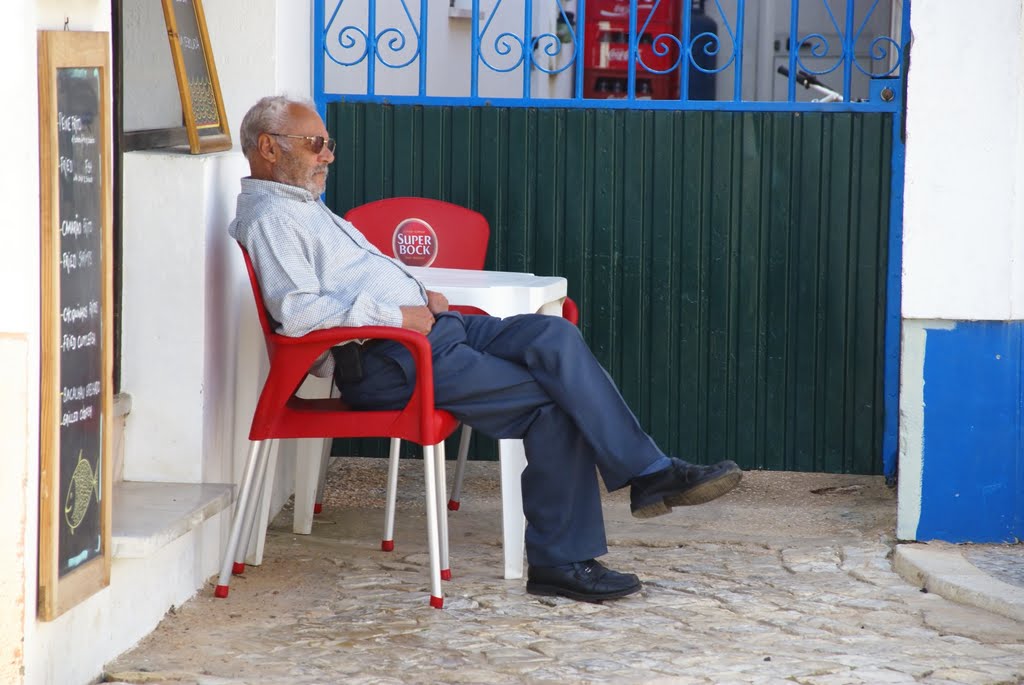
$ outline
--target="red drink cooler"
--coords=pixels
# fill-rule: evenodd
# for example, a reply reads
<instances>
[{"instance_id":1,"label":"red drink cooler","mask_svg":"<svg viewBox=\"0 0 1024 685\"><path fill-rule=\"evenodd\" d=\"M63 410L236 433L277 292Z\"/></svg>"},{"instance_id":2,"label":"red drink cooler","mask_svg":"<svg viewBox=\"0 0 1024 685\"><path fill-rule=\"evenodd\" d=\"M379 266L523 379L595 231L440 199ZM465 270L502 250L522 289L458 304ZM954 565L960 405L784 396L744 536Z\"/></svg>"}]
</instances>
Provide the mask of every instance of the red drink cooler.
<instances>
[{"instance_id":1,"label":"red drink cooler","mask_svg":"<svg viewBox=\"0 0 1024 685\"><path fill-rule=\"evenodd\" d=\"M637 0L637 15L638 27L642 27L654 8L655 15L651 21L672 26L679 24L681 0L663 0L659 3L652 0ZM629 0L586 0L586 23L612 20L618 22L623 22L628 29L630 5Z\"/></svg>"},{"instance_id":2,"label":"red drink cooler","mask_svg":"<svg viewBox=\"0 0 1024 685\"><path fill-rule=\"evenodd\" d=\"M584 31L585 48L584 61L584 98L627 98L629 51L629 0L587 0ZM661 47L668 48L665 55L656 55L654 40L661 34L678 35L681 0L637 0L637 31L644 29L637 38L638 58L635 67L636 81L635 98L640 99L673 99L679 97L678 68L662 75L654 72L670 69L679 60L679 49L673 40L661 41Z\"/></svg>"}]
</instances>

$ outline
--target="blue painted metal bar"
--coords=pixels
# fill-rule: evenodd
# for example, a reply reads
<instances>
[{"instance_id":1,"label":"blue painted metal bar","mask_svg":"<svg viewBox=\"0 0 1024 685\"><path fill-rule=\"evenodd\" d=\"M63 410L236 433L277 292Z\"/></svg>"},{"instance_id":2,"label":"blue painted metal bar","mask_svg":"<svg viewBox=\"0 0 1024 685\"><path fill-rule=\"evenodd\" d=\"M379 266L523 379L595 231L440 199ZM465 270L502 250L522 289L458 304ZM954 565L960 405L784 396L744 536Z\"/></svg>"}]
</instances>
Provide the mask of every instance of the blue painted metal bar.
<instances>
[{"instance_id":1,"label":"blue painted metal bar","mask_svg":"<svg viewBox=\"0 0 1024 685\"><path fill-rule=\"evenodd\" d=\"M734 68L734 100L738 102L742 101L742 92L743 40L745 20L745 0L738 0L737 7L737 21L734 42L735 65Z\"/></svg>"},{"instance_id":2,"label":"blue painted metal bar","mask_svg":"<svg viewBox=\"0 0 1024 685\"><path fill-rule=\"evenodd\" d=\"M787 44L789 77L788 78L788 101L792 102L796 102L796 77L797 49L799 42L799 38L798 34L799 28L798 20L799 16L799 0L792 0L791 6L790 29Z\"/></svg>"},{"instance_id":3,"label":"blue painted metal bar","mask_svg":"<svg viewBox=\"0 0 1024 685\"><path fill-rule=\"evenodd\" d=\"M480 52L480 30L479 26L480 0L473 0L472 4L471 21L471 85L470 89L471 97L476 98L479 93L479 74Z\"/></svg>"},{"instance_id":4,"label":"blue painted metal bar","mask_svg":"<svg viewBox=\"0 0 1024 685\"><path fill-rule=\"evenodd\" d=\"M531 90L531 79L533 67L533 61L535 57L535 46L533 40L532 30L533 14L533 2L526 2L524 16L523 49L523 98L529 98Z\"/></svg>"},{"instance_id":5,"label":"blue painted metal bar","mask_svg":"<svg viewBox=\"0 0 1024 685\"><path fill-rule=\"evenodd\" d=\"M680 101L685 102L689 99L689 91L690 63L693 58L692 53L691 39L692 23L692 13L691 8L687 7L682 10L682 28L681 33L682 39L680 65Z\"/></svg>"},{"instance_id":6,"label":"blue painted metal bar","mask_svg":"<svg viewBox=\"0 0 1024 685\"><path fill-rule=\"evenodd\" d=\"M313 39L312 43L313 57L313 85L314 101L321 117L326 122L325 73L325 43L326 39L325 14L325 3L321 1L314 1L313 16Z\"/></svg>"},{"instance_id":7,"label":"blue painted metal bar","mask_svg":"<svg viewBox=\"0 0 1024 685\"><path fill-rule=\"evenodd\" d=\"M890 195L889 230L885 331L884 385L883 390L884 414L884 429L882 451L883 471L888 484L894 484L897 476L899 425L900 356L902 320L902 262L903 202L905 171L905 142L903 138L905 91L900 87L893 102L897 105L892 121L891 191ZM910 24L911 0L905 0L902 17L900 43L901 51L905 56L910 40Z\"/></svg>"},{"instance_id":8,"label":"blue painted metal bar","mask_svg":"<svg viewBox=\"0 0 1024 685\"><path fill-rule=\"evenodd\" d=\"M376 93L375 84L375 77L376 63L378 58L376 24L376 0L370 0L368 9L367 32L367 49L368 53L367 76L367 93L372 95Z\"/></svg>"},{"instance_id":9,"label":"blue painted metal bar","mask_svg":"<svg viewBox=\"0 0 1024 685\"><path fill-rule=\"evenodd\" d=\"M638 44L637 29L638 24L637 19L637 0L631 0L629 14L629 30L628 53L627 82L627 100L635 99L637 48Z\"/></svg>"},{"instance_id":10,"label":"blue painted metal bar","mask_svg":"<svg viewBox=\"0 0 1024 685\"><path fill-rule=\"evenodd\" d=\"M650 100L637 100L637 85L646 74L677 74L680 94L669 107L704 110L762 111L812 111L797 107L778 107L767 102L754 102L749 109L742 105L744 96L744 41L748 0L736 0L734 13L724 8L721 0L712 1L719 29L693 37L696 25L690 11L685 11L672 31L657 35L666 38L662 50L679 49L679 61L669 66L647 65L642 58L653 13L644 18L637 0L630 0L627 13L620 15L620 31L625 31L628 16L628 47L618 69L625 69L626 93L614 102L584 97L593 84L588 84L586 15L595 11L595 4L578 0L573 36L574 56L552 71L537 56L534 47L534 3L525 2L521 34L509 25L518 18L504 15L494 21L503 2L496 0L488 15L484 18L480 0L472 0L470 75L469 96L459 104L474 105L500 100L508 106L516 106L515 100L555 107L584 106L615 109L635 103L641 109L659 109L666 106ZM369 0L366 26L344 25L339 13L344 3L335 1L328 17L327 0L316 0L314 36L314 97L319 107L327 101L326 84L353 67L365 69L365 92L346 96L378 98L377 69L381 64L391 69L409 68L418 57L418 83L401 96L419 104L448 102L430 94L429 10L444 4L433 0L419 0L420 17L416 20L406 4L417 0L400 0L406 16L392 20L395 5ZM884 4L877 0L849 0L844 16L837 16L828 0L821 0L827 19L824 27L812 27L802 36L799 22L801 6L799 0L790 0L786 102L796 103L799 72L807 71L815 75L828 74L843 66L843 98L848 102L861 94L854 92L853 69L858 69L868 76L902 76L902 54L885 73L876 73L871 66L885 57L875 57L876 45L890 44L896 47L903 38L880 35L871 40L872 55L866 69L857 61L855 49L872 14ZM733 104L727 105L691 101L694 85L692 74L699 72L712 76L732 70L733 86L726 96ZM533 70L553 74L575 68L570 96L563 100L532 97ZM514 98L480 98L481 89L491 88L487 76L517 70L523 62L521 95ZM384 59L383 48L398 52L409 31L385 24L408 20L419 43L406 60L393 63ZM510 64L491 64L483 48L490 26L499 34L494 43L500 57L514 56L515 48L521 48L521 59ZM563 46L555 32L539 33L545 56L558 57ZM894 111L876 100L872 103L857 103L857 110L844 110L830 102L827 111ZM546 0L539 7L557 5L560 20L567 21L561 0ZM841 33L840 48L831 48L829 36ZM866 7L868 12L857 27L857 12ZM694 57L694 42L703 54ZM388 36L393 36L386 46L380 43ZM380 96L396 102L395 96ZM724 42L732 42L727 53ZM805 56L816 61L804 63Z\"/></svg>"},{"instance_id":11,"label":"blue painted metal bar","mask_svg":"<svg viewBox=\"0 0 1024 685\"><path fill-rule=\"evenodd\" d=\"M856 33L854 24L855 20L854 12L855 6L855 2L849 0L847 3L846 22L843 45L844 74L843 83L843 96L844 100L848 101L852 99L852 78L854 67Z\"/></svg>"},{"instance_id":12,"label":"blue painted metal bar","mask_svg":"<svg viewBox=\"0 0 1024 685\"><path fill-rule=\"evenodd\" d=\"M542 103L544 107L559 108L621 109L680 109L680 102L676 100L640 100L630 101L623 99L536 99L481 97L430 97L425 99L414 96L385 95L381 96L338 94L327 94L325 102L375 102L395 105L452 106L537 107ZM725 111L824 112L896 112L896 103L853 102L818 103L814 102L750 101L729 101L690 101L685 103L685 109L699 111Z\"/></svg>"},{"instance_id":13,"label":"blue painted metal bar","mask_svg":"<svg viewBox=\"0 0 1024 685\"><path fill-rule=\"evenodd\" d=\"M575 22L574 34L576 39L575 44L575 54L574 97L577 99L582 99L584 94L583 86L584 82L584 69L580 67L584 64L585 46L585 32L583 28L585 25L585 20L586 0L580 0L577 7Z\"/></svg>"},{"instance_id":14,"label":"blue painted metal bar","mask_svg":"<svg viewBox=\"0 0 1024 685\"><path fill-rule=\"evenodd\" d=\"M421 0L420 5L420 25L418 50L419 54L419 86L418 93L420 97L426 96L427 76L427 62L428 10L428 0Z\"/></svg>"}]
</instances>

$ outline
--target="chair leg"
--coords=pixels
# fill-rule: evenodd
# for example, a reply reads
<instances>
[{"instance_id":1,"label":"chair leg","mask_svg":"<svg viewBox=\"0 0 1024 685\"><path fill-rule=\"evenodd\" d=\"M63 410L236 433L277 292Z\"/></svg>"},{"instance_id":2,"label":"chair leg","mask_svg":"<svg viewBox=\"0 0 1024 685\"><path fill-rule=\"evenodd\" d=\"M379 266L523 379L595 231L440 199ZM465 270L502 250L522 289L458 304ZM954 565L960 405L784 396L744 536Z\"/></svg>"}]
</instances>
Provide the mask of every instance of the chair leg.
<instances>
[{"instance_id":1,"label":"chair leg","mask_svg":"<svg viewBox=\"0 0 1024 685\"><path fill-rule=\"evenodd\" d=\"M430 586L430 605L435 608L443 608L443 594L441 588L438 523L438 503L435 474L436 466L435 462L436 456L435 446L423 446L424 475L426 502L427 532L429 556Z\"/></svg>"},{"instance_id":2,"label":"chair leg","mask_svg":"<svg viewBox=\"0 0 1024 685\"><path fill-rule=\"evenodd\" d=\"M385 530L381 545L382 551L394 551L394 530L399 460L401 440L397 438L392 438L390 445L389 463L386 496Z\"/></svg>"},{"instance_id":3,"label":"chair leg","mask_svg":"<svg viewBox=\"0 0 1024 685\"><path fill-rule=\"evenodd\" d=\"M244 561L247 555L255 520L259 517L260 503L265 495L268 467L270 452L275 440L265 440L261 447L251 496L245 510L241 538L234 555L233 573L238 574L243 573L245 568Z\"/></svg>"},{"instance_id":4,"label":"chair leg","mask_svg":"<svg viewBox=\"0 0 1024 685\"><path fill-rule=\"evenodd\" d=\"M468 457L468 453L470 442L472 435L472 428L464 423L461 433L457 459L456 470L454 478L452 493L447 505L447 508L451 511L459 511L462 484L465 466Z\"/></svg>"},{"instance_id":5,"label":"chair leg","mask_svg":"<svg viewBox=\"0 0 1024 685\"><path fill-rule=\"evenodd\" d=\"M322 463L325 451L324 444L328 440L320 439L299 439L293 441L295 454L294 491L294 505L292 529L293 533L304 535L311 535Z\"/></svg>"},{"instance_id":6,"label":"chair leg","mask_svg":"<svg viewBox=\"0 0 1024 685\"><path fill-rule=\"evenodd\" d=\"M224 598L228 596L229 586L235 554L241 538L241 531L247 507L252 495L252 487L261 448L261 441L252 441L243 475L232 521L231 528L223 558L218 583L215 589L215 597Z\"/></svg>"},{"instance_id":7,"label":"chair leg","mask_svg":"<svg viewBox=\"0 0 1024 685\"><path fill-rule=\"evenodd\" d=\"M323 440L323 450L320 463L320 467L313 511L314 515L322 512L323 495L328 467L331 454L331 450L333 439L328 438Z\"/></svg>"},{"instance_id":8,"label":"chair leg","mask_svg":"<svg viewBox=\"0 0 1024 685\"><path fill-rule=\"evenodd\" d=\"M451 575L449 555L449 544L447 520L447 511L445 506L446 492L446 473L445 446L443 441L435 445L435 473L436 507L438 522L440 553L441 580L451 580Z\"/></svg>"}]
</instances>

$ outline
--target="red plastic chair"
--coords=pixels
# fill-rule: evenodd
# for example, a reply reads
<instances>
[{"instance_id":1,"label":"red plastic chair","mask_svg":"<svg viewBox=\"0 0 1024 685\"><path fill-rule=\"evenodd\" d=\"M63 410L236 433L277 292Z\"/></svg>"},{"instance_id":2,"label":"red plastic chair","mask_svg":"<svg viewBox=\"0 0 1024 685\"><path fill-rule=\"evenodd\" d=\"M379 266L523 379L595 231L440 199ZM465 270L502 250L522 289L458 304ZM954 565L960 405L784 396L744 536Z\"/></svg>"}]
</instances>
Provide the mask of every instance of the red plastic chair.
<instances>
[{"instance_id":1,"label":"red plastic chair","mask_svg":"<svg viewBox=\"0 0 1024 685\"><path fill-rule=\"evenodd\" d=\"M352 208L343 217L351 223L379 250L411 266L483 270L490 232L487 219L479 212L448 202L428 198L400 197L378 200ZM448 508L453 511L459 509L464 472L472 430L469 426L464 426L461 434L453 486ZM563 317L578 325L578 307L569 297L563 302ZM451 305L453 310L474 314L487 313L474 307ZM388 496L389 517L393 517L395 493L389 489ZM392 459L397 460L397 445L392 444ZM424 249L424 243L433 249ZM409 251L405 254L399 254L404 249Z\"/></svg>"},{"instance_id":2,"label":"red plastic chair","mask_svg":"<svg viewBox=\"0 0 1024 685\"><path fill-rule=\"evenodd\" d=\"M215 596L227 597L231 575L244 571L245 548L251 533L260 493L265 485L269 449L272 440L286 438L386 437L413 441L423 446L431 591L430 605L437 608L443 607L441 579L449 579L447 527L444 505L445 482L443 441L459 424L450 413L434 408L431 351L425 335L401 328L377 326L338 328L315 331L300 337L288 337L275 333L265 307L252 262L244 247L243 252L270 361L270 369L253 415L249 437L251 445ZM339 398L305 399L295 395L317 357L336 344L359 339L386 339L398 341L409 349L417 368L417 383L408 404L401 410L379 411L353 410ZM388 531L381 547L387 549L390 536Z\"/></svg>"}]
</instances>

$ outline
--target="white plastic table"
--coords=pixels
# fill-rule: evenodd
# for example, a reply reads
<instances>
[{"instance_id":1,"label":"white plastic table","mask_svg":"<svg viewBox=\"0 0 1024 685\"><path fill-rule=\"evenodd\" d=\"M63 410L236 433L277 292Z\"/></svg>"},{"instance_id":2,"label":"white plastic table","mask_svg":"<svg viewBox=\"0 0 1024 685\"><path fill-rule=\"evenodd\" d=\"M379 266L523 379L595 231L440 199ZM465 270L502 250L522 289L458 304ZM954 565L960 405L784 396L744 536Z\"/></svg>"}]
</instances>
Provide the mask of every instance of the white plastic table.
<instances>
[{"instance_id":1,"label":"white plastic table","mask_svg":"<svg viewBox=\"0 0 1024 685\"><path fill-rule=\"evenodd\" d=\"M493 316L502 317L526 313L539 313L561 316L562 305L567 293L567 283L565 278L560 277L538 276L527 273L419 267L405 267L429 289L444 294L451 304L475 306Z\"/></svg>"},{"instance_id":2,"label":"white plastic table","mask_svg":"<svg viewBox=\"0 0 1024 685\"><path fill-rule=\"evenodd\" d=\"M452 305L474 306L493 316L504 317L525 313L538 313L561 316L563 302L567 294L566 278L538 276L526 273L417 267L409 269L428 289L442 293ZM522 578L525 522L522 505L521 474L526 464L525 452L521 440L499 440L503 526L504 574L505 579Z\"/></svg>"}]
</instances>

